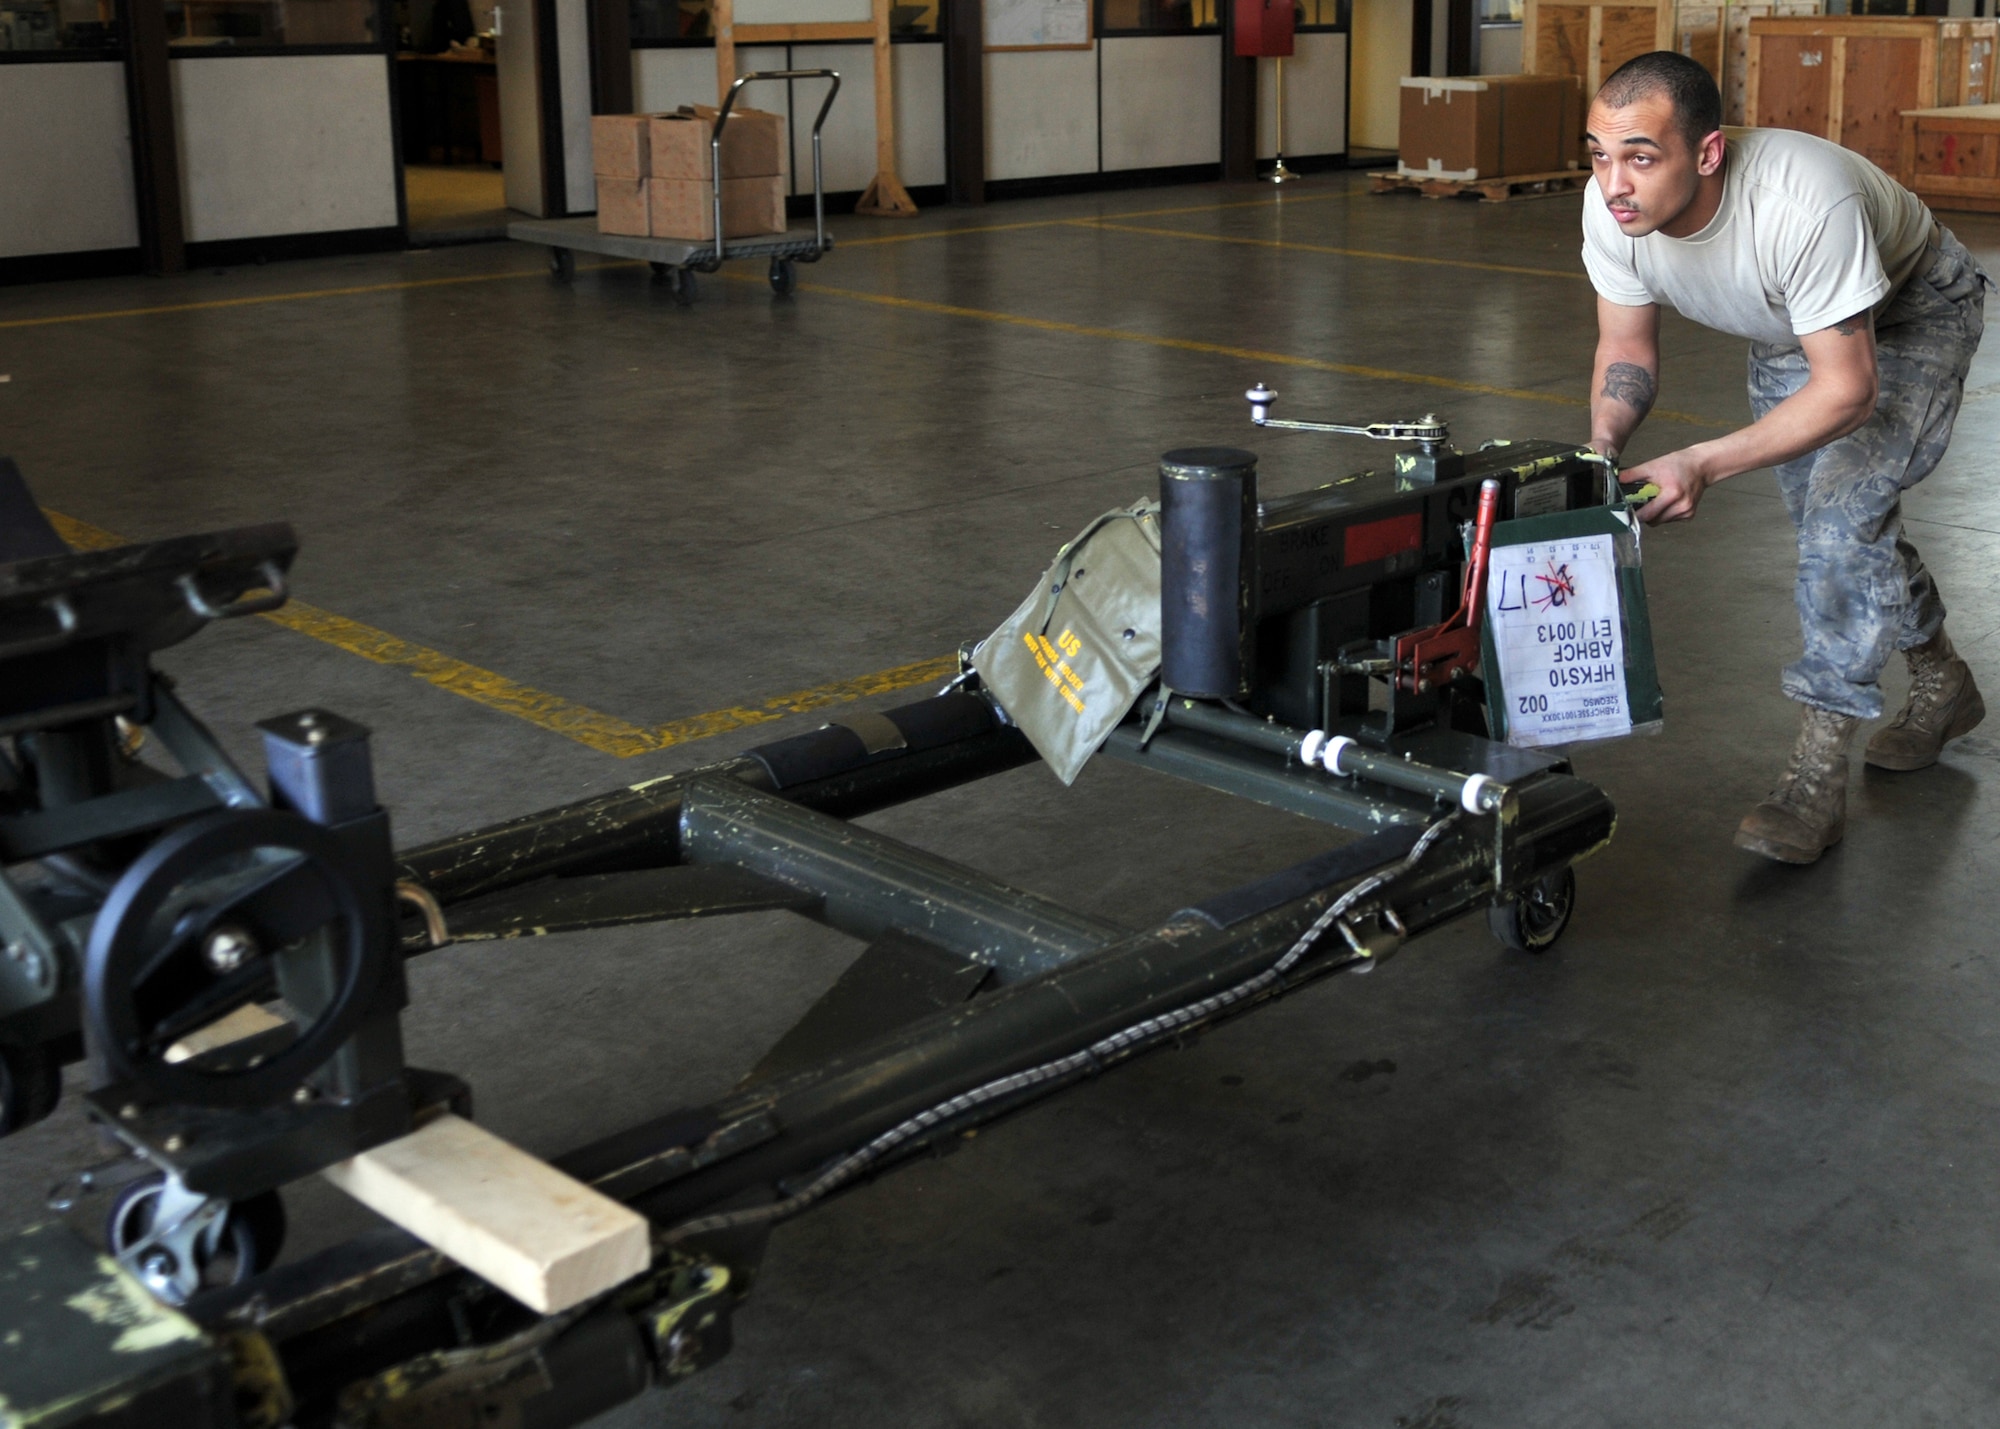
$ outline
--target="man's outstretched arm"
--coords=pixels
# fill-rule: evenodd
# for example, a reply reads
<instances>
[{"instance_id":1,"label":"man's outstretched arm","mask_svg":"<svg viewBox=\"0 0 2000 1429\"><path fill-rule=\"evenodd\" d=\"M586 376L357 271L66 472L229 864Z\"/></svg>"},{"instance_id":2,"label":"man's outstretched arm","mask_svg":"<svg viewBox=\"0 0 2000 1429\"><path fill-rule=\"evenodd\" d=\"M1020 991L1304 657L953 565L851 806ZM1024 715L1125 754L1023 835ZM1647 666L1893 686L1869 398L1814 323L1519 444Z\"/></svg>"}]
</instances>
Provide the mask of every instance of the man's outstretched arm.
<instances>
[{"instance_id":1,"label":"man's outstretched arm","mask_svg":"<svg viewBox=\"0 0 2000 1429\"><path fill-rule=\"evenodd\" d=\"M1873 416L1878 398L1878 374L1871 314L1865 311L1799 339L1810 368L1807 384L1751 425L1627 470L1620 478L1628 483L1651 482L1660 486L1660 496L1639 510L1638 517L1649 523L1690 519L1707 487L1736 474L1797 459L1860 428Z\"/></svg>"},{"instance_id":2,"label":"man's outstretched arm","mask_svg":"<svg viewBox=\"0 0 2000 1429\"><path fill-rule=\"evenodd\" d=\"M1617 455L1653 406L1657 391L1659 307L1653 304L1635 307L1614 303L1600 296L1597 301L1599 331L1591 395L1591 446L1603 454Z\"/></svg>"}]
</instances>

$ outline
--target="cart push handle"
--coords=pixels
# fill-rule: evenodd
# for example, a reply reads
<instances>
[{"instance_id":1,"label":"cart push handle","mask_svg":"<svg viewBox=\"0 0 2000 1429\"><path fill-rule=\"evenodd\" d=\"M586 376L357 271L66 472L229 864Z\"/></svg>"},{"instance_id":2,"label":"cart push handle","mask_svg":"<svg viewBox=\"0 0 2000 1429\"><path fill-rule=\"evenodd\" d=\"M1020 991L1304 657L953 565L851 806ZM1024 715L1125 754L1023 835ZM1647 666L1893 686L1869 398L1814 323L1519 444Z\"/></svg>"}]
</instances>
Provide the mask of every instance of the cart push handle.
<instances>
[{"instance_id":1,"label":"cart push handle","mask_svg":"<svg viewBox=\"0 0 2000 1429\"><path fill-rule=\"evenodd\" d=\"M814 121L811 136L813 156L816 249L823 254L827 246L825 238L821 133L824 122L841 86L841 75L836 71L824 68L750 72L736 78L721 104L711 137L711 165L715 258L719 264L725 257L722 214L722 176L721 145L724 126L739 92L748 83L766 80L830 79L832 83Z\"/></svg>"}]
</instances>

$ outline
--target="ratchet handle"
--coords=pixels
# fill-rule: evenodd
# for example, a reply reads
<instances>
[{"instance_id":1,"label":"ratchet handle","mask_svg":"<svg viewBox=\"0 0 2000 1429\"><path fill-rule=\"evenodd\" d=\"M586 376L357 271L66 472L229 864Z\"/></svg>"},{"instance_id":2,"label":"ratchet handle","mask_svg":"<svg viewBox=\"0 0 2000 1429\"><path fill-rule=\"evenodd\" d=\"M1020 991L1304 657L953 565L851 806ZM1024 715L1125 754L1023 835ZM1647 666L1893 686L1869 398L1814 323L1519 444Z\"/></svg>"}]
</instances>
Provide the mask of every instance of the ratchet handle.
<instances>
[{"instance_id":1,"label":"ratchet handle","mask_svg":"<svg viewBox=\"0 0 2000 1429\"><path fill-rule=\"evenodd\" d=\"M275 562L267 560L259 565L265 588L262 594L247 594L233 601L215 604L202 592L194 573L182 575L176 583L190 611L203 620L227 619L268 612L286 603L289 593L284 573Z\"/></svg>"}]
</instances>

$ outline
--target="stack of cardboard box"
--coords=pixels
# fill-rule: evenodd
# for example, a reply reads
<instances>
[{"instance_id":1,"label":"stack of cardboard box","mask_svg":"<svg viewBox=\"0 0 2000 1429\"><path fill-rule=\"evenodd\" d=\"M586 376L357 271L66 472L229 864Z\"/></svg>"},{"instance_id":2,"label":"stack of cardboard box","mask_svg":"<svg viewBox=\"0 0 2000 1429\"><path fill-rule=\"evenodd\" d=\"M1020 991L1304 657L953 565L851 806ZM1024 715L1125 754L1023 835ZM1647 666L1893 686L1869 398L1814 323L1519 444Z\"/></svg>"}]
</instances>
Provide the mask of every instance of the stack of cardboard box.
<instances>
[{"instance_id":1,"label":"stack of cardboard box","mask_svg":"<svg viewBox=\"0 0 2000 1429\"><path fill-rule=\"evenodd\" d=\"M1408 77L1402 80L1398 171L1408 176L1458 180L1547 174L1581 167L1582 80L1572 75L1519 75L1457 78Z\"/></svg>"},{"instance_id":2,"label":"stack of cardboard box","mask_svg":"<svg viewBox=\"0 0 2000 1429\"><path fill-rule=\"evenodd\" d=\"M592 121L599 232L711 242L714 238L711 141L717 112L712 107L686 106L674 113L595 116ZM785 228L784 120L777 114L737 107L726 122L721 147L723 237L735 238L782 232Z\"/></svg>"}]
</instances>

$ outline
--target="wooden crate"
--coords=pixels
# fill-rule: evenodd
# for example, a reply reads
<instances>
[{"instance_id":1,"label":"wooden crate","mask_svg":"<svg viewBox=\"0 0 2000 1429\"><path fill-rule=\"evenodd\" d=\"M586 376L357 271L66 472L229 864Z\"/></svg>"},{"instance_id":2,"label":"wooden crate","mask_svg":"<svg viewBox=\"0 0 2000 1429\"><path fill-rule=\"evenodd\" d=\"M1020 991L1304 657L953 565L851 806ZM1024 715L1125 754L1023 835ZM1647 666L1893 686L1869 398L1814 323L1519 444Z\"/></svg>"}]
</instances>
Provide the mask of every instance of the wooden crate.
<instances>
[{"instance_id":1,"label":"wooden crate","mask_svg":"<svg viewBox=\"0 0 2000 1429\"><path fill-rule=\"evenodd\" d=\"M1903 110L1984 103L1992 97L1992 75L2000 21L1956 18L1831 16L1819 18L1770 17L1751 20L1746 102L1752 124L1761 127L1783 127L1821 135L1870 159L1889 172L1901 166Z\"/></svg>"},{"instance_id":2,"label":"wooden crate","mask_svg":"<svg viewBox=\"0 0 2000 1429\"><path fill-rule=\"evenodd\" d=\"M2000 213L2000 103L1910 110L1902 115L1901 163L1896 175L1933 209Z\"/></svg>"},{"instance_id":3,"label":"wooden crate","mask_svg":"<svg viewBox=\"0 0 2000 1429\"><path fill-rule=\"evenodd\" d=\"M1748 124L1747 83L1750 23L1754 18L1773 16L1818 16L1822 10L1819 0L1722 0L1717 3L1692 2L1678 5L1673 49L1700 62L1715 77L1723 99L1724 123L1732 125Z\"/></svg>"},{"instance_id":4,"label":"wooden crate","mask_svg":"<svg viewBox=\"0 0 2000 1429\"><path fill-rule=\"evenodd\" d=\"M1581 76L1586 107L1607 76L1627 60L1654 50L1675 48L1675 0L1524 0L1522 72Z\"/></svg>"}]
</instances>

